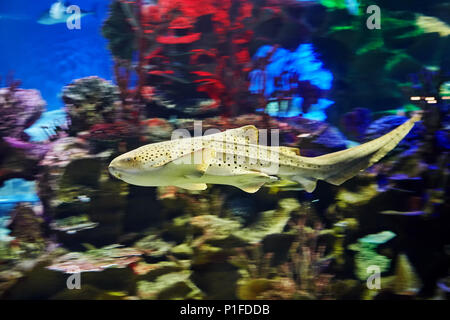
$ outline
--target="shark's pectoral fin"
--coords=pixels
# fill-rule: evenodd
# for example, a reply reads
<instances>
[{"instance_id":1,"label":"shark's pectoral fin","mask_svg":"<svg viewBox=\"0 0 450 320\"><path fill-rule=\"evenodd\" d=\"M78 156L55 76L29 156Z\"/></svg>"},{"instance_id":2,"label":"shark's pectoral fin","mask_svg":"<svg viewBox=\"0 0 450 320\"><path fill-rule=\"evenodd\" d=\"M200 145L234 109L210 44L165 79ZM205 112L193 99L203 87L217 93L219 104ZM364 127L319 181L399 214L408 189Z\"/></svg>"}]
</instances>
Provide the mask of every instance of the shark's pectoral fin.
<instances>
[{"instance_id":1,"label":"shark's pectoral fin","mask_svg":"<svg viewBox=\"0 0 450 320\"><path fill-rule=\"evenodd\" d=\"M193 183L189 184L190 183L186 184L182 184L176 185L177 187L189 190L196 191L202 191L207 189L207 185L203 183Z\"/></svg>"},{"instance_id":2,"label":"shark's pectoral fin","mask_svg":"<svg viewBox=\"0 0 450 320\"><path fill-rule=\"evenodd\" d=\"M165 165L168 170L175 175L178 176L190 179L191 178L198 178L204 175L206 171L210 165L215 155L215 151L207 148L203 148L198 150L184 155Z\"/></svg>"},{"instance_id":3,"label":"shark's pectoral fin","mask_svg":"<svg viewBox=\"0 0 450 320\"><path fill-rule=\"evenodd\" d=\"M258 191L265 183L277 181L278 177L270 176L264 173L251 171L241 171L236 177L236 181L233 185L242 190L249 193L254 193Z\"/></svg>"},{"instance_id":4,"label":"shark's pectoral fin","mask_svg":"<svg viewBox=\"0 0 450 320\"><path fill-rule=\"evenodd\" d=\"M308 178L297 175L292 177L291 176L291 180L298 182L309 194L315 190L317 184L317 180L312 178Z\"/></svg>"},{"instance_id":5,"label":"shark's pectoral fin","mask_svg":"<svg viewBox=\"0 0 450 320\"><path fill-rule=\"evenodd\" d=\"M265 183L266 182L262 182L258 183L253 183L237 185L235 186L242 190L248 193L256 193Z\"/></svg>"}]
</instances>

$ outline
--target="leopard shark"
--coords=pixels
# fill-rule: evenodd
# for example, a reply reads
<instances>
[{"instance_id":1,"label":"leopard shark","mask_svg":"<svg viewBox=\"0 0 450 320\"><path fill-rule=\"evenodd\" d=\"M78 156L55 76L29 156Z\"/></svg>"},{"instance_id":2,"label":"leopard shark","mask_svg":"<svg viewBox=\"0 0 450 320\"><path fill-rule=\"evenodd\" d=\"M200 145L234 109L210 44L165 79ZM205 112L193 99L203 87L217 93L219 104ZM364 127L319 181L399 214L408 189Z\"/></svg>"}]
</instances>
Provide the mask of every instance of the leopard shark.
<instances>
[{"instance_id":1,"label":"leopard shark","mask_svg":"<svg viewBox=\"0 0 450 320\"><path fill-rule=\"evenodd\" d=\"M255 193L264 185L284 181L296 182L303 189L310 193L314 191L318 180L322 180L335 185L340 185L380 160L393 149L409 132L416 122L420 120L420 115L414 115L404 123L381 137L360 145L345 150L314 157L305 157L300 155L300 149L281 146L269 146L258 143L259 135L257 127L250 125L213 134L197 137L176 139L145 145L121 155L112 160L109 166L109 172L115 177L133 185L142 186L174 186L190 190L205 190L209 184L232 185L248 193Z\"/></svg>"}]
</instances>

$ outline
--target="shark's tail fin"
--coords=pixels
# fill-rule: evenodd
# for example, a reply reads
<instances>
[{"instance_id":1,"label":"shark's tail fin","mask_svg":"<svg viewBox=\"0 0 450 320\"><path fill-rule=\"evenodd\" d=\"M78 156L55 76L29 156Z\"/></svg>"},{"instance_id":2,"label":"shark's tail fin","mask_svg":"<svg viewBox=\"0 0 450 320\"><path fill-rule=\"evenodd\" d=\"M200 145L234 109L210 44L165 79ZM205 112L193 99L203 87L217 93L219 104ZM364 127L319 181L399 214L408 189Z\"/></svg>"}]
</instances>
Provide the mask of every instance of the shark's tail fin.
<instances>
[{"instance_id":1,"label":"shark's tail fin","mask_svg":"<svg viewBox=\"0 0 450 320\"><path fill-rule=\"evenodd\" d=\"M335 185L339 185L353 177L360 171L365 169L377 162L389 152L396 147L399 142L408 134L414 125L414 123L420 120L420 115L414 115L413 117L392 131L374 140L349 149L314 158L318 164L325 165L337 165L338 170L330 170L330 175L323 177L323 180Z\"/></svg>"}]
</instances>

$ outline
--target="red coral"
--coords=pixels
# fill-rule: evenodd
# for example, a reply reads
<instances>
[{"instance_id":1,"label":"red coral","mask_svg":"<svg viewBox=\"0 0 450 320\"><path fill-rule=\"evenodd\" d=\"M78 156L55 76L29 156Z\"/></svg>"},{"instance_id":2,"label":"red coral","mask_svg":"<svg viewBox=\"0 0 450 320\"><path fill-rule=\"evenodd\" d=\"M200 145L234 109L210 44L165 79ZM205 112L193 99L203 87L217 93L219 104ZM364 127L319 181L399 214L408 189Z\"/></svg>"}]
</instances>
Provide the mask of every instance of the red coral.
<instances>
[{"instance_id":1,"label":"red coral","mask_svg":"<svg viewBox=\"0 0 450 320\"><path fill-rule=\"evenodd\" d=\"M145 59L149 60L155 58L166 58L162 55L163 51L163 49L164 48L160 47L150 53L146 56L145 55Z\"/></svg>"},{"instance_id":2,"label":"red coral","mask_svg":"<svg viewBox=\"0 0 450 320\"><path fill-rule=\"evenodd\" d=\"M241 3L239 9L239 18L241 19L250 18L252 17L253 5L253 4L249 2L241 1Z\"/></svg>"},{"instance_id":3,"label":"red coral","mask_svg":"<svg viewBox=\"0 0 450 320\"><path fill-rule=\"evenodd\" d=\"M160 22L161 20L160 11L157 5L143 5L142 8L142 12L143 22L147 24Z\"/></svg>"},{"instance_id":4,"label":"red coral","mask_svg":"<svg viewBox=\"0 0 450 320\"><path fill-rule=\"evenodd\" d=\"M178 17L176 18L170 22L169 29L187 29L192 28L192 22L189 18L185 17Z\"/></svg>"},{"instance_id":5,"label":"red coral","mask_svg":"<svg viewBox=\"0 0 450 320\"><path fill-rule=\"evenodd\" d=\"M141 92L142 97L147 101L151 101L153 98L155 94L155 88L151 86L143 86Z\"/></svg>"},{"instance_id":6,"label":"red coral","mask_svg":"<svg viewBox=\"0 0 450 320\"><path fill-rule=\"evenodd\" d=\"M239 64L245 65L246 64L250 63L251 59L249 52L247 48L245 48L236 53L236 58ZM249 71L248 69L247 71Z\"/></svg>"},{"instance_id":7,"label":"red coral","mask_svg":"<svg viewBox=\"0 0 450 320\"><path fill-rule=\"evenodd\" d=\"M120 140L124 138L136 136L136 131L134 127L130 123L124 122L116 122L114 123L106 123L93 125L90 129L88 134L86 137L87 139L104 140Z\"/></svg>"},{"instance_id":8,"label":"red coral","mask_svg":"<svg viewBox=\"0 0 450 320\"><path fill-rule=\"evenodd\" d=\"M170 70L151 70L153 71L149 71L148 73L154 75L172 74L174 74L174 71Z\"/></svg>"},{"instance_id":9,"label":"red coral","mask_svg":"<svg viewBox=\"0 0 450 320\"><path fill-rule=\"evenodd\" d=\"M218 54L216 49L212 49L208 50L204 49L194 49L196 50L191 50L192 56L191 54L190 63L193 65L199 64L203 64L198 61L202 59L201 58L205 57L213 60L217 58L217 54Z\"/></svg>"},{"instance_id":10,"label":"red coral","mask_svg":"<svg viewBox=\"0 0 450 320\"><path fill-rule=\"evenodd\" d=\"M158 0L157 5L142 6L143 29L146 34L147 47L145 63L153 67L147 69L147 74L156 75L163 75L174 74L176 69L177 78L197 83L197 91L205 93L211 99L215 101L213 107L221 106L228 115L237 111L245 96L242 92L248 88L248 73L251 67L251 61L248 46L254 35L249 26L254 23L253 17L259 14L254 10L260 10L260 6L254 6L250 0ZM198 47L206 43L200 41L203 33L179 33L185 30L192 30L202 16L211 20L213 34L206 34L205 38L213 47ZM167 49L166 45L174 45L183 43L183 50L189 50L190 54L189 61L191 68L180 68L173 62L179 62L177 56L182 56L168 52L178 48ZM189 72L194 78L189 77L185 79L179 77ZM272 6L272 1L266 1L266 6ZM169 81L175 81L173 76Z\"/></svg>"},{"instance_id":11,"label":"red coral","mask_svg":"<svg viewBox=\"0 0 450 320\"><path fill-rule=\"evenodd\" d=\"M194 82L199 83L203 83L198 86L197 91L200 92L205 92L210 98L211 99L215 101L215 103L208 106L208 109L213 109L219 107L221 104L222 99L222 95L224 94L226 88L221 81L212 78L209 78L205 79L197 80Z\"/></svg>"},{"instance_id":12,"label":"red coral","mask_svg":"<svg viewBox=\"0 0 450 320\"><path fill-rule=\"evenodd\" d=\"M195 71L190 73L195 74L199 76L206 77L215 77L215 75L209 72L201 71Z\"/></svg>"},{"instance_id":13,"label":"red coral","mask_svg":"<svg viewBox=\"0 0 450 320\"><path fill-rule=\"evenodd\" d=\"M253 32L249 30L246 31L235 38L233 39L233 43L238 44L245 44L249 42L252 38L253 36Z\"/></svg>"},{"instance_id":14,"label":"red coral","mask_svg":"<svg viewBox=\"0 0 450 320\"><path fill-rule=\"evenodd\" d=\"M201 36L201 33L194 33L187 35L178 37L176 36L171 35L167 36L158 36L156 40L158 43L165 44L186 44L194 42L199 40Z\"/></svg>"}]
</instances>

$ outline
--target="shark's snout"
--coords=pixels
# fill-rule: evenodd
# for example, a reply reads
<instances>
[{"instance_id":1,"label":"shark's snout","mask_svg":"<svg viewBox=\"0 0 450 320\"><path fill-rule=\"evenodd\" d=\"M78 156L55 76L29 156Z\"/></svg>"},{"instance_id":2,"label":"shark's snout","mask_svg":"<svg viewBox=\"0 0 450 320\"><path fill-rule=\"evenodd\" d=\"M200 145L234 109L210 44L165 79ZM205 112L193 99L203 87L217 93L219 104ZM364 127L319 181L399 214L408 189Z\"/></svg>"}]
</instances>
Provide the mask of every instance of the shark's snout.
<instances>
[{"instance_id":1,"label":"shark's snout","mask_svg":"<svg viewBox=\"0 0 450 320\"><path fill-rule=\"evenodd\" d=\"M121 177L119 170L113 160L109 165L108 168L109 173L113 176L120 179Z\"/></svg>"}]
</instances>

